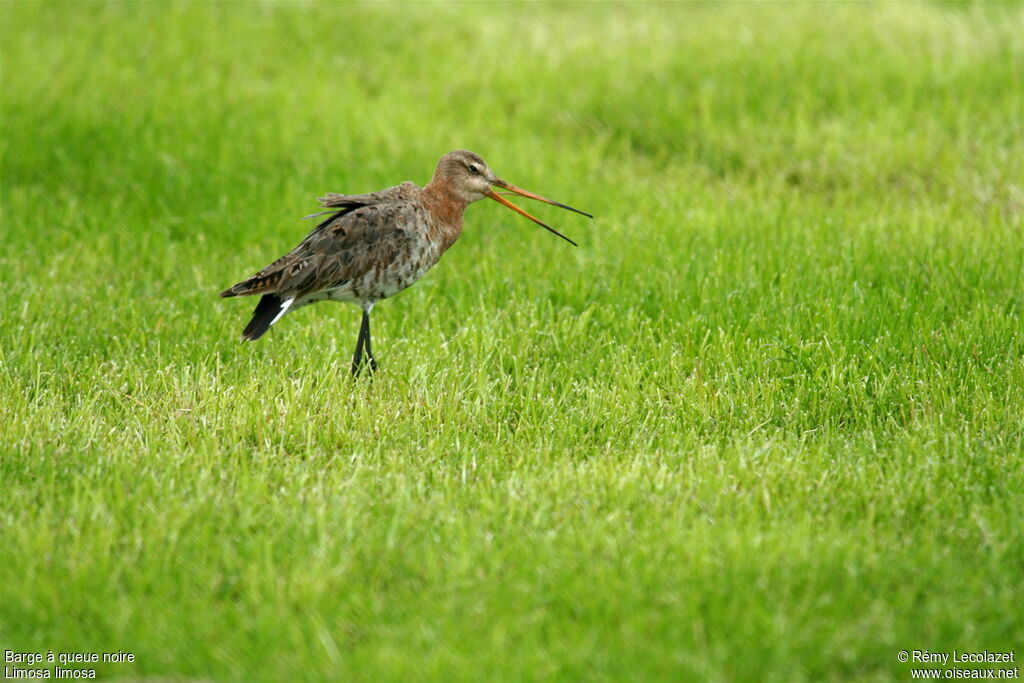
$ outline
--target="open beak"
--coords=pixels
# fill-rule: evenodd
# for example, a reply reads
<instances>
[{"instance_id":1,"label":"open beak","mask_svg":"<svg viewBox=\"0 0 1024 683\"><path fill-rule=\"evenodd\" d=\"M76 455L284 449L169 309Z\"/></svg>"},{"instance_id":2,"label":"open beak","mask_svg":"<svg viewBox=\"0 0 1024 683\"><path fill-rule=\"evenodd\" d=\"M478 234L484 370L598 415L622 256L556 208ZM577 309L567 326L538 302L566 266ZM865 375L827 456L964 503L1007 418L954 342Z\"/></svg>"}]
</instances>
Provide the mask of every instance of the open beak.
<instances>
[{"instance_id":1,"label":"open beak","mask_svg":"<svg viewBox=\"0 0 1024 683\"><path fill-rule=\"evenodd\" d=\"M539 201L581 214L588 217L593 218L590 214L561 203L548 199L512 185L500 179L493 182L495 186L503 188L516 195ZM497 193L491 190L484 195L490 198L518 213L572 244L577 247L579 245L572 240L524 210L513 204Z\"/></svg>"}]
</instances>

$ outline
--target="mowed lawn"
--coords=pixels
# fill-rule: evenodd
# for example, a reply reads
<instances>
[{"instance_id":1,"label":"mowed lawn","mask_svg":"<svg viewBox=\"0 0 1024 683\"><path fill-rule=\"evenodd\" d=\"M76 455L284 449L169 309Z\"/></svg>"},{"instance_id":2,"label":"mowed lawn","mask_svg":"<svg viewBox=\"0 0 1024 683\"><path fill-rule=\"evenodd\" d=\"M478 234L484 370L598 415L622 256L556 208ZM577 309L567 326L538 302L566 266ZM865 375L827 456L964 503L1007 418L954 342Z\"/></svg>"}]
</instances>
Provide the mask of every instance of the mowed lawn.
<instances>
[{"instance_id":1,"label":"mowed lawn","mask_svg":"<svg viewBox=\"0 0 1024 683\"><path fill-rule=\"evenodd\" d=\"M0 286L0 647L20 651L131 652L135 662L96 666L100 678L250 681L383 680L906 680L911 672L896 656L902 649L1024 651L1024 235L1024 6L1008 4L447 4L7 3L0 4ZM324 303L293 313L255 345L238 341L255 301L218 299L217 293L287 251L307 232L321 192L363 192L410 180L425 184L444 151L471 148L508 181L594 213L594 221L536 203L527 207L581 243L577 249L490 201L470 206L462 239L421 282L373 311L377 377L351 382L348 370L360 318L356 308Z\"/></svg>"}]
</instances>

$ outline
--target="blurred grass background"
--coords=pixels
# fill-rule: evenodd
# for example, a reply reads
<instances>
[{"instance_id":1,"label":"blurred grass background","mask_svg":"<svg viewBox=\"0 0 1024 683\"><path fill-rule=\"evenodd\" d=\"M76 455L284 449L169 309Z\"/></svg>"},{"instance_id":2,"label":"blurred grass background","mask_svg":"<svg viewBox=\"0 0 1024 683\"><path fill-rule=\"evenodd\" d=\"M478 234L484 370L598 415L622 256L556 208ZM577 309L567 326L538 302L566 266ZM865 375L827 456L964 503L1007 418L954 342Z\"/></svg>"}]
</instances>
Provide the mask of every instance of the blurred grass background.
<instances>
[{"instance_id":1,"label":"blurred grass background","mask_svg":"<svg viewBox=\"0 0 1024 683\"><path fill-rule=\"evenodd\" d=\"M1024 212L1024 10L1012 3L774 4L628 4L55 3L0 3L0 283L0 367L4 560L0 565L0 642L19 650L133 651L137 662L101 667L100 675L238 680L522 679L883 680L910 675L898 649L1012 649L1023 641L1022 599L1022 216ZM438 156L456 147L477 151L507 180L596 214L594 222L540 208L539 213L582 244L575 250L497 205L472 205L462 239L424 280L375 311L375 347L383 368L372 383L347 381L358 311L324 304L295 313L258 344L237 343L251 306L215 294L296 244L322 191L361 192L430 176Z\"/></svg>"}]
</instances>

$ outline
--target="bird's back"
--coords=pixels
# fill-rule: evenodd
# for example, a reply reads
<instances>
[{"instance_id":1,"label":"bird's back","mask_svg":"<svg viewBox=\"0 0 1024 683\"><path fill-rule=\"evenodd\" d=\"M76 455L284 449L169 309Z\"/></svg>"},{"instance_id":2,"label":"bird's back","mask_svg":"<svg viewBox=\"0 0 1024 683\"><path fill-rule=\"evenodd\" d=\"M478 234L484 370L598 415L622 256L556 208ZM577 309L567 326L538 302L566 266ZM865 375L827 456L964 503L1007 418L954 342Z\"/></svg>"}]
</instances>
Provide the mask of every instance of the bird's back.
<instances>
[{"instance_id":1,"label":"bird's back","mask_svg":"<svg viewBox=\"0 0 1024 683\"><path fill-rule=\"evenodd\" d=\"M422 188L408 182L401 185L362 195L328 194L321 198L322 205L330 209L313 216L326 216L295 248L251 277L222 292L221 297L263 295L250 324L243 333L246 338L256 339L289 310L324 300L331 300L373 305L375 301L392 296L412 284L437 262L447 246L432 238L437 232L435 219L423 201Z\"/></svg>"},{"instance_id":2,"label":"bird's back","mask_svg":"<svg viewBox=\"0 0 1024 683\"><path fill-rule=\"evenodd\" d=\"M375 192L358 195L328 194L320 198L321 205L330 209L305 218L326 216L296 247L255 274L221 293L224 297L274 293L286 295L298 294L321 285L329 285L334 277L349 278L358 275L360 270L368 266L381 238L390 232L389 218L408 212L420 204L421 188L410 182L399 185Z\"/></svg>"}]
</instances>

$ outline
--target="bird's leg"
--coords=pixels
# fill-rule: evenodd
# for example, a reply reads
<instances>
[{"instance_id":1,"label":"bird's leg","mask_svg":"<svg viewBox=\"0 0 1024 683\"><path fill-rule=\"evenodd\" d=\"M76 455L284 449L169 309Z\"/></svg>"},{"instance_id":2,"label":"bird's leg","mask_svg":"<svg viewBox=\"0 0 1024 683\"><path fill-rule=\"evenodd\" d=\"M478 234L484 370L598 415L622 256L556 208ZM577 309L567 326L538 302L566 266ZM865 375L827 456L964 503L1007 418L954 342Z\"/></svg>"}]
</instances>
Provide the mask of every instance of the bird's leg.
<instances>
[{"instance_id":1,"label":"bird's leg","mask_svg":"<svg viewBox=\"0 0 1024 683\"><path fill-rule=\"evenodd\" d=\"M366 313L364 312L362 321L352 362L351 373L353 377L358 375L361 368L364 344L368 339L368 319Z\"/></svg>"},{"instance_id":2,"label":"bird's leg","mask_svg":"<svg viewBox=\"0 0 1024 683\"><path fill-rule=\"evenodd\" d=\"M364 310L363 315L363 326L365 329L365 352L369 363L370 373L375 372L377 368L377 363L373 357L371 344L370 321L369 310Z\"/></svg>"}]
</instances>

